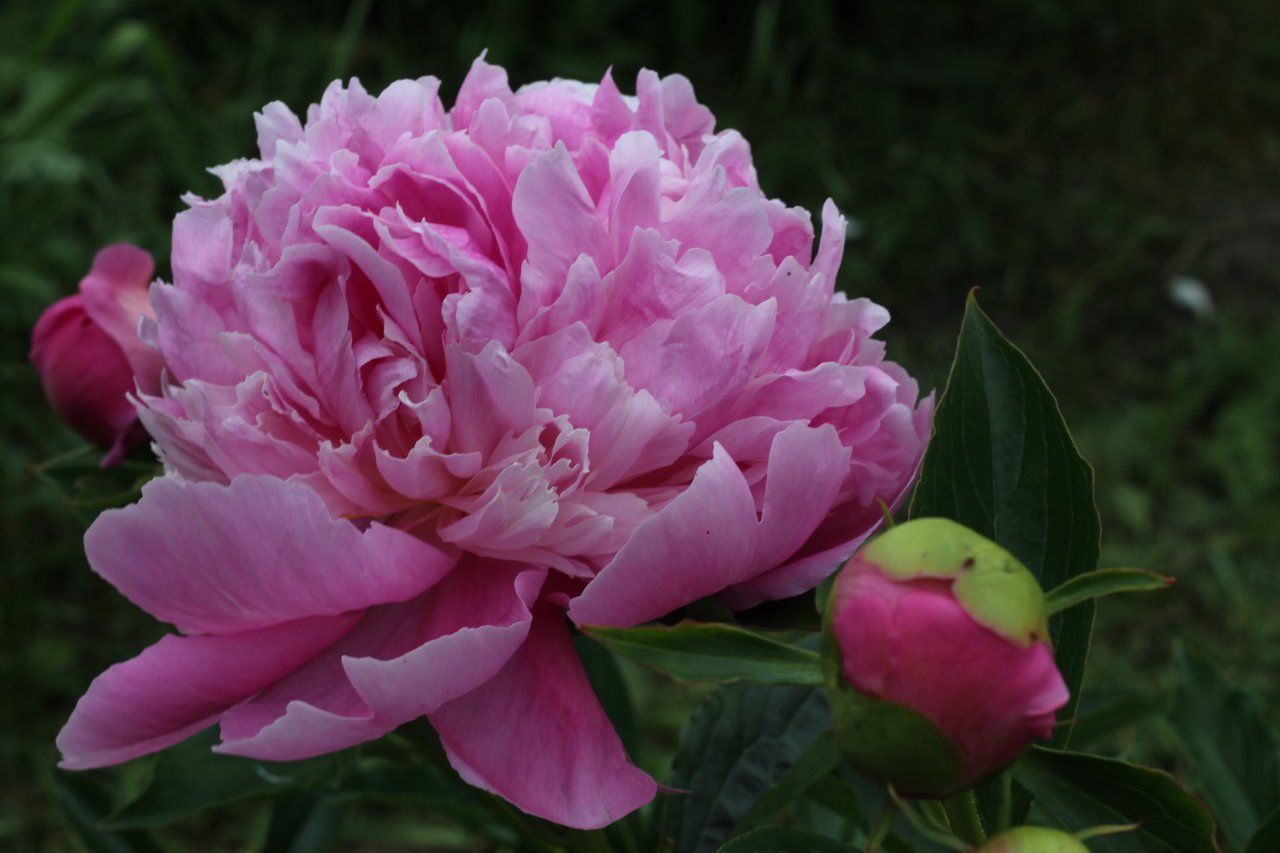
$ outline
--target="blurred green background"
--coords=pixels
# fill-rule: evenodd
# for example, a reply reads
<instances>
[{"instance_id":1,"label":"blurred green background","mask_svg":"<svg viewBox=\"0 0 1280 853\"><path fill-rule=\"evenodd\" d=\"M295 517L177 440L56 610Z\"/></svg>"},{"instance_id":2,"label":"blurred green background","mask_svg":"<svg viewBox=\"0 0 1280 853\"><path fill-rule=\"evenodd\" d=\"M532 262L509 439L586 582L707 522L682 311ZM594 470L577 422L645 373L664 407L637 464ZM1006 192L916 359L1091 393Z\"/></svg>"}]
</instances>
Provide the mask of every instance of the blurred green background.
<instances>
[{"instance_id":1,"label":"blurred green background","mask_svg":"<svg viewBox=\"0 0 1280 853\"><path fill-rule=\"evenodd\" d=\"M153 251L166 278L169 224L183 191L217 192L206 167L255 152L251 112L277 98L301 112L333 77L356 75L373 91L400 77L436 74L449 100L478 52L509 68L513 85L553 76L597 80L609 65L625 92L641 66L686 74L723 127L738 127L752 143L761 182L770 194L815 210L830 195L857 224L839 284L890 308L889 351L930 387L942 387L967 289L981 285L984 308L1043 371L1097 476L1106 565L1140 565L1179 577L1178 586L1156 598L1110 600L1101 607L1086 703L1136 696L1135 712L1167 695L1172 644L1180 638L1239 683L1264 692L1274 717L1280 695L1280 9L1273 1L1047 0L946 4L909 0L861 2L743 2L719 8L680 0L546 3L482 0L460 3L10 1L0 9L0 387L3 567L0 593L0 848L74 850L55 788L53 736L92 676L161 632L86 569L79 540L91 514L68 506L65 493L32 472L33 465L80 444L48 410L26 358L30 328L43 307L74 288L100 245L125 239ZM1111 751L1179 769L1179 758L1160 725L1110 735ZM678 705L651 724L674 732L683 711ZM377 849L413 849L408 835Z\"/></svg>"}]
</instances>

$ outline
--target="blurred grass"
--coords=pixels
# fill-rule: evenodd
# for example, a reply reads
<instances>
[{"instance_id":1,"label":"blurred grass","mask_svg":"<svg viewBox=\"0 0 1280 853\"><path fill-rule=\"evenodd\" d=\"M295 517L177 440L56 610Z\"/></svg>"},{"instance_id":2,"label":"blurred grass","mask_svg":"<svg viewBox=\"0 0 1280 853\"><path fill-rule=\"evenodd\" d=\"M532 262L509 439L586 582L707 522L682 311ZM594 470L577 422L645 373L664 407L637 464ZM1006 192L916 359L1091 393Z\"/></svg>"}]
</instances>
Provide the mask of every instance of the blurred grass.
<instances>
[{"instance_id":1,"label":"blurred grass","mask_svg":"<svg viewBox=\"0 0 1280 853\"><path fill-rule=\"evenodd\" d=\"M752 141L762 182L770 193L815 209L828 194L859 224L840 281L848 292L872 297L893 311L890 351L932 387L943 381L966 290L981 284L985 308L1045 373L1097 474L1107 565L1142 565L1178 576L1179 586L1159 597L1105 603L1089 683L1097 696L1167 687L1170 642L1180 636L1239 680L1280 701L1280 372L1280 12L1270 0L1218 4L1185 0L986 2L743 2L732 9L684 2L515 2L341 4L12 0L0 9L0 408L4 565L0 588L0 847L61 850L70 844L53 800L53 735L92 676L160 631L88 572L79 548L84 519L29 467L78 443L49 413L25 357L30 328L42 307L73 288L100 244L126 239L151 249L166 274L168 225L183 191L216 192L205 167L253 152L252 111L276 98L301 111L334 76L357 74L373 90L399 77L436 73L454 93L472 58L486 46L516 84L555 75L595 80L610 64L625 90L641 65L688 75L723 127L736 126ZM1204 281L1217 307L1199 319L1173 303L1166 288L1176 275ZM1157 731L1116 741L1127 754L1172 763L1167 740Z\"/></svg>"}]
</instances>

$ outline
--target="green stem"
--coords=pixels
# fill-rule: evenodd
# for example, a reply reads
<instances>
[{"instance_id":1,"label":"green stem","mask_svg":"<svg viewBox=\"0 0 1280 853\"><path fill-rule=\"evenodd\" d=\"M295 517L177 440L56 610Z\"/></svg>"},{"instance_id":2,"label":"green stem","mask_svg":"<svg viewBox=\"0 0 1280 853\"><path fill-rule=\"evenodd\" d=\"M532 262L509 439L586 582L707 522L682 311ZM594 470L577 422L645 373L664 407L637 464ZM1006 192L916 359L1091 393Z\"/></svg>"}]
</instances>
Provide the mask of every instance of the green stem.
<instances>
[{"instance_id":1,"label":"green stem","mask_svg":"<svg viewBox=\"0 0 1280 853\"><path fill-rule=\"evenodd\" d=\"M865 849L866 853L875 853L880 850L880 845L888 835L892 827L893 821L898 811L896 802L892 796L887 796L876 825L873 829Z\"/></svg>"},{"instance_id":2,"label":"green stem","mask_svg":"<svg viewBox=\"0 0 1280 853\"><path fill-rule=\"evenodd\" d=\"M944 805L954 833L963 840L978 847L984 842L986 837L977 808L976 798L973 790L967 790L946 799Z\"/></svg>"},{"instance_id":3,"label":"green stem","mask_svg":"<svg viewBox=\"0 0 1280 853\"><path fill-rule=\"evenodd\" d=\"M1000 800L999 825L995 828L996 832L1002 832L1011 827L1013 810L1013 781L1011 773L1006 772L1001 775L1002 795Z\"/></svg>"}]
</instances>

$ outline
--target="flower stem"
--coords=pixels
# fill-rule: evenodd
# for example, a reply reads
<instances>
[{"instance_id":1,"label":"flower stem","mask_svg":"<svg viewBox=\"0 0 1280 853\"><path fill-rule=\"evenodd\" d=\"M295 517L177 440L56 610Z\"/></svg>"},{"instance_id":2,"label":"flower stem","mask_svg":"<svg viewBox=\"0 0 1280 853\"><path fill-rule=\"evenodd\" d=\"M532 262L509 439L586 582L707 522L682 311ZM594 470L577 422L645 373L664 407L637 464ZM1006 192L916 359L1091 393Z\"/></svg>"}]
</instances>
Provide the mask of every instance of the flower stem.
<instances>
[{"instance_id":1,"label":"flower stem","mask_svg":"<svg viewBox=\"0 0 1280 853\"><path fill-rule=\"evenodd\" d=\"M876 824L872 831L865 849L866 853L875 853L880 850L880 845L888 835L892 827L893 821L897 814L898 809L894 798L891 794L886 799Z\"/></svg>"},{"instance_id":2,"label":"flower stem","mask_svg":"<svg viewBox=\"0 0 1280 853\"><path fill-rule=\"evenodd\" d=\"M946 799L944 805L954 833L963 840L977 846L982 844L986 837L978 812L976 798L973 790L967 790Z\"/></svg>"}]
</instances>

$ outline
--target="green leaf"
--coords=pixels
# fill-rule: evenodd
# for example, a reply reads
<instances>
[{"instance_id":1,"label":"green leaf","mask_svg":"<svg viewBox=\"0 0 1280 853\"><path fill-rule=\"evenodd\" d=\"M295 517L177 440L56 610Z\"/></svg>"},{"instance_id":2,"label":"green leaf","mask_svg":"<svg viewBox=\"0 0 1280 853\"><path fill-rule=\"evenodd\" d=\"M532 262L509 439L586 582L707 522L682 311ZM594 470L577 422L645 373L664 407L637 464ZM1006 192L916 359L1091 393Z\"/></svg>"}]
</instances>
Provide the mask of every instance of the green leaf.
<instances>
[{"instance_id":1,"label":"green leaf","mask_svg":"<svg viewBox=\"0 0 1280 853\"><path fill-rule=\"evenodd\" d=\"M1090 706L1082 709L1075 719L1072 736L1073 744L1079 749L1138 723L1149 717L1165 713L1164 702L1149 696L1130 692L1115 692L1099 697L1095 691L1090 697Z\"/></svg>"},{"instance_id":2,"label":"green leaf","mask_svg":"<svg viewBox=\"0 0 1280 853\"><path fill-rule=\"evenodd\" d=\"M1273 853L1280 848L1280 806L1276 807L1250 839L1244 853Z\"/></svg>"},{"instance_id":3,"label":"green leaf","mask_svg":"<svg viewBox=\"0 0 1280 853\"><path fill-rule=\"evenodd\" d=\"M325 853L335 849L342 839L341 830L352 805L351 799L308 791L297 791L277 798L273 804L269 831L260 853Z\"/></svg>"},{"instance_id":4,"label":"green leaf","mask_svg":"<svg viewBox=\"0 0 1280 853\"><path fill-rule=\"evenodd\" d=\"M970 294L949 379L934 418L934 434L924 460L910 510L911 518L939 516L953 519L990 538L1010 551L1036 575L1043 589L1054 589L1073 577L1095 570L1099 552L1100 525L1093 496L1093 471L1078 452L1052 394L1030 361L1000 333ZM1059 614L1050 624L1058 664L1072 696L1061 716L1067 720L1073 715L1083 677L1094 611L1092 602L1083 602ZM1065 746L1071 727L1060 725L1053 743Z\"/></svg>"},{"instance_id":5,"label":"green leaf","mask_svg":"<svg viewBox=\"0 0 1280 853\"><path fill-rule=\"evenodd\" d=\"M119 808L102 823L109 829L148 828L162 826L226 804L257 797L271 796L311 785L332 775L337 762L330 756L293 763L264 762L213 753L211 749L217 739L213 730L209 729L157 755L151 781L136 797Z\"/></svg>"},{"instance_id":6,"label":"green leaf","mask_svg":"<svg viewBox=\"0 0 1280 853\"><path fill-rule=\"evenodd\" d=\"M856 848L818 834L804 830L780 826L769 826L751 832L734 839L719 848L720 853L855 853Z\"/></svg>"},{"instance_id":7,"label":"green leaf","mask_svg":"<svg viewBox=\"0 0 1280 853\"><path fill-rule=\"evenodd\" d=\"M726 624L685 622L673 626L649 626L625 629L587 626L581 630L616 653L682 681L714 681L723 683L745 680L763 684L819 685L823 682L819 654L771 637Z\"/></svg>"},{"instance_id":8,"label":"green leaf","mask_svg":"<svg viewBox=\"0 0 1280 853\"><path fill-rule=\"evenodd\" d=\"M1222 826L1224 834L1233 848L1241 849L1271 810L1280 804L1280 746L1276 733L1269 725L1260 700L1252 694L1234 688L1222 679L1215 668L1204 660L1178 647L1173 655L1179 681L1170 718L1199 775L1203 790Z\"/></svg>"},{"instance_id":9,"label":"green leaf","mask_svg":"<svg viewBox=\"0 0 1280 853\"><path fill-rule=\"evenodd\" d=\"M840 762L840 753L832 731L827 731L818 735L806 750L748 810L739 821L734 830L735 836L759 827L803 797L812 787L832 773Z\"/></svg>"},{"instance_id":10,"label":"green leaf","mask_svg":"<svg viewBox=\"0 0 1280 853\"><path fill-rule=\"evenodd\" d=\"M160 853L160 847L144 833L137 831L115 832L102 827L102 817L107 811L109 798L84 776L67 774L60 774L54 783L58 801L75 835L91 853Z\"/></svg>"},{"instance_id":11,"label":"green leaf","mask_svg":"<svg viewBox=\"0 0 1280 853\"><path fill-rule=\"evenodd\" d=\"M446 764L422 763L406 763L404 759L364 758L343 778L340 792L336 795L344 802L377 804L383 806L409 807L447 816L451 821L488 836L503 848L515 843L515 835L508 826L500 822L506 813L518 815L516 811L497 798L463 782L456 772Z\"/></svg>"},{"instance_id":12,"label":"green leaf","mask_svg":"<svg viewBox=\"0 0 1280 853\"><path fill-rule=\"evenodd\" d=\"M1140 823L1135 832L1091 838L1089 850L1099 853L1216 853L1214 823L1206 807L1165 772L1097 756L1033 747L1013 766L1013 776L1035 796L1036 807L1072 833L1095 826Z\"/></svg>"},{"instance_id":13,"label":"green leaf","mask_svg":"<svg viewBox=\"0 0 1280 853\"><path fill-rule=\"evenodd\" d=\"M682 853L700 853L716 849L767 790L804 755L815 737L830 727L830 715L821 688L733 684L718 689L700 706L684 730L668 784L690 793L665 797L661 825L663 837Z\"/></svg>"},{"instance_id":14,"label":"green leaf","mask_svg":"<svg viewBox=\"0 0 1280 853\"><path fill-rule=\"evenodd\" d=\"M1140 569L1116 568L1099 570L1077 575L1046 593L1046 608L1051 615L1070 608L1085 601L1117 593L1153 591L1163 589L1175 583L1175 579Z\"/></svg>"},{"instance_id":15,"label":"green leaf","mask_svg":"<svg viewBox=\"0 0 1280 853\"><path fill-rule=\"evenodd\" d=\"M99 510L127 505L138 498L145 483L162 473L163 469L153 461L127 459L110 468L102 468L99 463L104 451L86 444L32 467L31 472L40 479L53 485L65 494L69 505L82 510Z\"/></svg>"}]
</instances>

